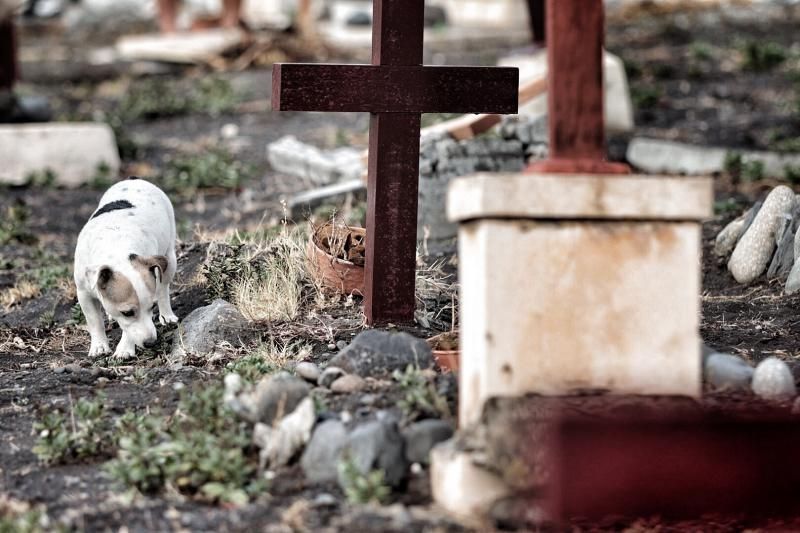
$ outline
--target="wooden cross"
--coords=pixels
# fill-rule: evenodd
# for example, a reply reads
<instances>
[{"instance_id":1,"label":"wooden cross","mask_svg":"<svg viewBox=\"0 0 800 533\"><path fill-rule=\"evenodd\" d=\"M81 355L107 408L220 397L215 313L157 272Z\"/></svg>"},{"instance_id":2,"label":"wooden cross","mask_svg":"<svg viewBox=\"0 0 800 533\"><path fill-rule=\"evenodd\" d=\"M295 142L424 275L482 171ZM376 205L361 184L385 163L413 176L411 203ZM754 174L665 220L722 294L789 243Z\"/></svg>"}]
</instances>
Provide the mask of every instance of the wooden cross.
<instances>
[{"instance_id":1,"label":"wooden cross","mask_svg":"<svg viewBox=\"0 0 800 533\"><path fill-rule=\"evenodd\" d=\"M420 113L517 113L518 70L513 68L467 67L422 67L423 54L424 0L373 0L372 65L294 64L274 64L273 72L272 108L280 111L371 112L369 140L366 268L365 273L365 312L368 323L410 322L414 316L420 123Z\"/></svg>"},{"instance_id":2,"label":"wooden cross","mask_svg":"<svg viewBox=\"0 0 800 533\"><path fill-rule=\"evenodd\" d=\"M585 0L577 1L547 0L545 12L548 61L548 107L549 159L529 165L528 171L548 173L601 173L610 174L631 172L627 165L607 162L604 117L603 57L604 29L604 9L602 0ZM536 19L535 10L540 9L539 0L528 0L533 24Z\"/></svg>"}]
</instances>

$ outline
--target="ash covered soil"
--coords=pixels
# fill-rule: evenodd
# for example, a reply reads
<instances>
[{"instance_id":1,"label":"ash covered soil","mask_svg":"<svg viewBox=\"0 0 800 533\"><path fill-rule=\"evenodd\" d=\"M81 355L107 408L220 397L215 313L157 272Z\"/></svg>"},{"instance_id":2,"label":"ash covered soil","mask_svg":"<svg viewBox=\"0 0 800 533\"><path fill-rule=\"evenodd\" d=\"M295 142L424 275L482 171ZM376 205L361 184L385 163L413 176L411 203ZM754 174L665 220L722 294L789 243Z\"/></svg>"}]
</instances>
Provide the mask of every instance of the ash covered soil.
<instances>
[{"instance_id":1,"label":"ash covered soil","mask_svg":"<svg viewBox=\"0 0 800 533\"><path fill-rule=\"evenodd\" d=\"M213 74L214 84L191 98L202 105L191 108L182 97L208 73L200 69L170 69L159 75L135 76L122 69L98 72L79 62L48 70L46 62L22 66L29 74L23 89L49 95L61 119L108 120L117 132L124 155L122 176L98 176L93 186L69 191L49 186L45 175L26 187L3 189L0 204L0 291L7 295L0 316L0 518L17 502L26 502L46 513L51 521L77 530L190 531L316 530L357 531L457 531L462 529L432 508L426 470L417 473L382 506L351 505L337 484L315 485L307 481L296 462L276 470L267 487L244 507L215 503L169 489L153 495L133 497L105 473L104 464L116 454L113 446L65 464L44 465L32 450L39 436L33 425L56 408L68 413L79 399L102 397L110 418L117 418L127 411L174 413L184 393L220 385L227 368L248 350L237 350L214 361L192 360L176 369L165 362L176 328L159 327L160 345L121 366L87 359L88 342L70 285L72 250L81 227L93 210L106 184L132 173L170 187L181 237L178 276L173 292L173 307L181 319L211 299L201 276L209 241L266 238L279 230L286 195L308 189L312 184L271 171L265 157L265 144L288 134L321 147L366 146L368 116L360 114L269 113L270 68ZM644 12L609 19L608 48L625 59L636 107L637 134L735 148L800 149L800 119L795 14L707 11ZM782 296L782 282L761 279L747 286L737 285L712 251L715 234L778 181L738 181L717 177L717 214L703 225L702 339L709 345L756 362L772 354L794 362L800 349L796 334L798 296ZM308 307L298 321L258 326L259 341L301 342L311 347L301 358L323 364L363 328L359 307L344 300L320 312ZM408 330L422 338L447 328L451 311L449 297L436 297L453 289L455 259L446 253L424 259L426 269L442 274L426 286L430 294L419 303L427 322ZM328 396L328 410L369 421L382 409L395 409L403 394L393 379L371 380L366 391L378 399L365 409L358 393ZM650 530L740 530L744 524L733 521L666 524L655 518L626 525ZM451 377L439 374L426 377L441 391L455 414L455 392ZM23 48L38 49L54 41L46 32L23 32ZM187 183L180 178L182 168L211 177L204 183ZM342 209L351 222L363 221L363 207L325 206ZM444 56L447 63L469 63L461 53ZM119 328L110 327L112 347L119 339ZM754 43L773 43L769 50L753 50ZM613 138L612 147L625 146L626 138ZM11 294L25 280L34 286ZM487 64L486 49L473 62ZM597 525L574 524L578 530L596 529ZM220 152L214 161L203 158L210 151ZM257 464L257 451L250 450L249 461ZM785 522L759 524L781 529ZM608 529L625 527L611 520ZM510 49L492 51L498 58Z\"/></svg>"}]
</instances>

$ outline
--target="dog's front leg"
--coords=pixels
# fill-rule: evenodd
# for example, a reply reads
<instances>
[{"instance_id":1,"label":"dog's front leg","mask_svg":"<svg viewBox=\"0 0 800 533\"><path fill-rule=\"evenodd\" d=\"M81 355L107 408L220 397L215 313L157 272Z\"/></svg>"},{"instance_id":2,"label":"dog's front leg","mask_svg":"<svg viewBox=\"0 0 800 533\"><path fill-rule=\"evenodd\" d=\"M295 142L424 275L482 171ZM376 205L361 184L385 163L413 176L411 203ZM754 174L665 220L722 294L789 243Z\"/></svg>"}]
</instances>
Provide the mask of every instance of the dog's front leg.
<instances>
[{"instance_id":1,"label":"dog's front leg","mask_svg":"<svg viewBox=\"0 0 800 533\"><path fill-rule=\"evenodd\" d=\"M157 286L157 300L159 312L159 322L163 325L177 323L179 320L171 308L170 295L170 284L175 275L177 263L174 248L168 256L168 266L166 272L164 272Z\"/></svg>"},{"instance_id":2,"label":"dog's front leg","mask_svg":"<svg viewBox=\"0 0 800 533\"><path fill-rule=\"evenodd\" d=\"M78 299L86 321L91 340L89 352L89 357L98 357L110 353L110 348L106 334L102 307L97 299L90 292L78 290Z\"/></svg>"},{"instance_id":3,"label":"dog's front leg","mask_svg":"<svg viewBox=\"0 0 800 533\"><path fill-rule=\"evenodd\" d=\"M131 340L128 334L124 331L123 331L121 339L114 353L114 357L119 360L124 360L129 359L134 357L135 353L135 342Z\"/></svg>"}]
</instances>

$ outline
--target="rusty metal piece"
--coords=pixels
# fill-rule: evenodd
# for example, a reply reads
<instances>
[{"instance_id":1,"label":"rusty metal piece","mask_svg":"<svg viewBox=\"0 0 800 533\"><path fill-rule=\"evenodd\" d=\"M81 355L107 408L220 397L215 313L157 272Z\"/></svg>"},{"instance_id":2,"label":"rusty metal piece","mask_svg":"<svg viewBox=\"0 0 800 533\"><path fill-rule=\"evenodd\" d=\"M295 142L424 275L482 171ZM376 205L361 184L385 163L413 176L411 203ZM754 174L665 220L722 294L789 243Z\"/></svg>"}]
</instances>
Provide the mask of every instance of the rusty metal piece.
<instances>
[{"instance_id":1,"label":"rusty metal piece","mask_svg":"<svg viewBox=\"0 0 800 533\"><path fill-rule=\"evenodd\" d=\"M619 417L612 420L586 417L562 419L556 426L551 469L552 474L548 502L550 516L565 522L578 517L592 521L614 516L629 517L659 516L666 519L692 519L710 513L721 516L755 518L797 515L800 510L797 488L800 484L800 463L794 458L800 446L800 419L787 415L783 414L748 416L744 414L705 414L697 416Z\"/></svg>"},{"instance_id":2,"label":"rusty metal piece","mask_svg":"<svg viewBox=\"0 0 800 533\"><path fill-rule=\"evenodd\" d=\"M487 113L515 113L517 109L517 95L503 89L518 83L518 72L517 68L473 67L375 66L371 65L321 64L296 64L275 64L273 70L273 109L284 111L308 110L312 106L316 111L331 112L411 113L467 113L479 109Z\"/></svg>"},{"instance_id":3,"label":"rusty metal piece","mask_svg":"<svg viewBox=\"0 0 800 533\"><path fill-rule=\"evenodd\" d=\"M584 173L629 173L627 165L607 162L604 119L603 53L604 31L604 8L602 0L584 0L580 2L566 2L555 0L548 0L546 10L548 61L548 97L549 159L531 165L527 170L535 172Z\"/></svg>"}]
</instances>

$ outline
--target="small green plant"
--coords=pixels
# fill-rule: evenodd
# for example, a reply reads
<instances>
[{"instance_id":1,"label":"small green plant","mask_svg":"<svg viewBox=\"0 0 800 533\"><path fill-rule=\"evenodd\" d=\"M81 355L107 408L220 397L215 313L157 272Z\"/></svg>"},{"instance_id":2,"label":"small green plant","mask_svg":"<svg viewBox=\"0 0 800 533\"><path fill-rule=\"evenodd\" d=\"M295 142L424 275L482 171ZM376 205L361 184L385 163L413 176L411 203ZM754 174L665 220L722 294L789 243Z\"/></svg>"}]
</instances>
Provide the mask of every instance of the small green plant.
<instances>
[{"instance_id":1,"label":"small green plant","mask_svg":"<svg viewBox=\"0 0 800 533\"><path fill-rule=\"evenodd\" d=\"M194 194L200 189L218 188L223 189L235 189L254 176L254 170L251 166L241 162L224 150L216 149L197 155L179 157L169 162L163 176L162 186L167 192L186 197Z\"/></svg>"},{"instance_id":2,"label":"small green plant","mask_svg":"<svg viewBox=\"0 0 800 533\"><path fill-rule=\"evenodd\" d=\"M342 482L348 502L352 504L359 504L376 503L381 504L386 502L391 494L391 489L386 484L384 478L384 471L377 469L369 472L365 474L361 472L353 460L349 457L345 457L339 460L338 466Z\"/></svg>"},{"instance_id":3,"label":"small green plant","mask_svg":"<svg viewBox=\"0 0 800 533\"><path fill-rule=\"evenodd\" d=\"M252 431L249 425L238 421L223 403L223 388L218 385L198 387L183 394L174 415L166 417L155 414L141 414L127 413L118 421L116 434L119 447L117 457L105 466L111 477L129 488L148 494L156 493L168 486L186 495L209 501L240 505L246 503L265 488L264 482L257 478L256 459L249 455Z\"/></svg>"},{"instance_id":4,"label":"small green plant","mask_svg":"<svg viewBox=\"0 0 800 533\"><path fill-rule=\"evenodd\" d=\"M631 97L636 108L639 109L653 109L658 103L662 96L662 91L660 88L651 86L635 86L631 88Z\"/></svg>"},{"instance_id":5,"label":"small green plant","mask_svg":"<svg viewBox=\"0 0 800 533\"><path fill-rule=\"evenodd\" d=\"M46 514L39 509L27 509L23 511L17 511L4 509L0 506L0 533L44 533L47 531L54 531L49 525ZM57 529L58 532L64 529ZM4 502L0 501L1 505Z\"/></svg>"},{"instance_id":6,"label":"small green plant","mask_svg":"<svg viewBox=\"0 0 800 533\"><path fill-rule=\"evenodd\" d=\"M727 198L727 199L714 202L714 211L715 215L725 215L730 213L737 212L741 207L739 203L733 198Z\"/></svg>"},{"instance_id":7,"label":"small green plant","mask_svg":"<svg viewBox=\"0 0 800 533\"><path fill-rule=\"evenodd\" d=\"M106 414L103 395L99 395L94 399L82 398L71 404L69 413L63 413L58 410L45 414L42 419L34 424L34 429L39 435L33 450L40 460L48 464L60 464L87 457L94 456L107 452L110 436L111 425Z\"/></svg>"},{"instance_id":8,"label":"small green plant","mask_svg":"<svg viewBox=\"0 0 800 533\"><path fill-rule=\"evenodd\" d=\"M273 373L278 369L272 364L266 360L260 350L228 363L226 366L226 373L238 373L244 381L252 383L258 382L263 376Z\"/></svg>"},{"instance_id":9,"label":"small green plant","mask_svg":"<svg viewBox=\"0 0 800 533\"><path fill-rule=\"evenodd\" d=\"M800 137L795 137L793 138L783 139L774 141L770 144L770 148L776 151L784 153L800 153Z\"/></svg>"},{"instance_id":10,"label":"small green plant","mask_svg":"<svg viewBox=\"0 0 800 533\"><path fill-rule=\"evenodd\" d=\"M159 78L145 79L132 84L129 90L119 104L119 116L124 121L143 120L183 115L191 113L206 113L214 116L231 110L239 101L230 83L225 79L214 77L205 77L198 80L191 80L190 83Z\"/></svg>"},{"instance_id":11,"label":"small green plant","mask_svg":"<svg viewBox=\"0 0 800 533\"><path fill-rule=\"evenodd\" d=\"M756 181L763 179L765 174L765 167L763 161L753 160L745 161L741 153L735 152L729 152L726 156L724 163L724 168L735 180Z\"/></svg>"},{"instance_id":12,"label":"small green plant","mask_svg":"<svg viewBox=\"0 0 800 533\"><path fill-rule=\"evenodd\" d=\"M713 51L712 47L708 42L702 41L695 41L690 45L689 50L690 58L697 61L709 61L713 59Z\"/></svg>"},{"instance_id":13,"label":"small green plant","mask_svg":"<svg viewBox=\"0 0 800 533\"><path fill-rule=\"evenodd\" d=\"M85 317L82 308L79 303L75 303L70 310L70 319L69 323L73 325L79 325L85 323Z\"/></svg>"},{"instance_id":14,"label":"small green plant","mask_svg":"<svg viewBox=\"0 0 800 533\"><path fill-rule=\"evenodd\" d=\"M55 186L57 178L57 173L49 167L42 170L30 172L26 177L25 182L26 185L31 187L46 188L52 188Z\"/></svg>"},{"instance_id":15,"label":"small green plant","mask_svg":"<svg viewBox=\"0 0 800 533\"><path fill-rule=\"evenodd\" d=\"M416 365L408 365L404 372L395 369L392 376L399 386L403 393L403 397L398 403L406 418L413 419L424 416L449 417L449 409L445 399L437 393L433 383L432 384Z\"/></svg>"},{"instance_id":16,"label":"small green plant","mask_svg":"<svg viewBox=\"0 0 800 533\"><path fill-rule=\"evenodd\" d=\"M27 224L30 214L28 209L23 203L18 203L5 208L0 217L0 245L15 243L30 245L36 243L38 238L27 230Z\"/></svg>"},{"instance_id":17,"label":"small green plant","mask_svg":"<svg viewBox=\"0 0 800 533\"><path fill-rule=\"evenodd\" d=\"M741 45L742 61L742 65L743 69L753 71L765 71L770 70L783 63L789 56L787 49L778 43L772 42L765 42L757 40L749 40Z\"/></svg>"},{"instance_id":18,"label":"small green plant","mask_svg":"<svg viewBox=\"0 0 800 533\"><path fill-rule=\"evenodd\" d=\"M94 175L93 175L89 182L89 186L94 189L105 189L109 187L114 183L110 167L105 161L97 164Z\"/></svg>"},{"instance_id":19,"label":"small green plant","mask_svg":"<svg viewBox=\"0 0 800 533\"><path fill-rule=\"evenodd\" d=\"M800 184L800 166L792 165L785 165L784 168L784 178L789 182L794 185Z\"/></svg>"}]
</instances>

